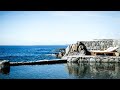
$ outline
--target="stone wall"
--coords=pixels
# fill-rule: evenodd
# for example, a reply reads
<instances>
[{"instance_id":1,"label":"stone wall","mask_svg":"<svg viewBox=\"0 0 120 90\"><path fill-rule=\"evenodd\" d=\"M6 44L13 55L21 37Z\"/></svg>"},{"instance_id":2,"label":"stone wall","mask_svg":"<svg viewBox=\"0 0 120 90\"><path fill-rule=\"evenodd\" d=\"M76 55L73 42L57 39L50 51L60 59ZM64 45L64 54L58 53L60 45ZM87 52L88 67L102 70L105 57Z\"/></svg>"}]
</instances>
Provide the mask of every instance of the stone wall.
<instances>
[{"instance_id":1,"label":"stone wall","mask_svg":"<svg viewBox=\"0 0 120 90\"><path fill-rule=\"evenodd\" d=\"M67 58L67 62L80 63L85 63L83 62L88 63L92 62L95 63L101 63L110 62L108 63L115 62L119 62L120 64L120 57L110 56L100 57L102 56L98 56L94 57L69 57Z\"/></svg>"},{"instance_id":2,"label":"stone wall","mask_svg":"<svg viewBox=\"0 0 120 90\"><path fill-rule=\"evenodd\" d=\"M113 44L114 40L110 39L96 40L98 39L91 41L79 41L77 42L82 42L87 48L87 50L103 50L113 46Z\"/></svg>"},{"instance_id":3,"label":"stone wall","mask_svg":"<svg viewBox=\"0 0 120 90\"><path fill-rule=\"evenodd\" d=\"M110 39L95 39L91 41L77 41L77 43L69 45L66 49L65 51L65 55L64 56L73 55L82 54L80 53L85 54L87 55L86 51L87 52L89 52L91 50L104 50L110 47L120 46L120 40ZM120 52L120 48L116 51ZM80 42L81 44L82 42L82 48L81 46Z\"/></svg>"}]
</instances>

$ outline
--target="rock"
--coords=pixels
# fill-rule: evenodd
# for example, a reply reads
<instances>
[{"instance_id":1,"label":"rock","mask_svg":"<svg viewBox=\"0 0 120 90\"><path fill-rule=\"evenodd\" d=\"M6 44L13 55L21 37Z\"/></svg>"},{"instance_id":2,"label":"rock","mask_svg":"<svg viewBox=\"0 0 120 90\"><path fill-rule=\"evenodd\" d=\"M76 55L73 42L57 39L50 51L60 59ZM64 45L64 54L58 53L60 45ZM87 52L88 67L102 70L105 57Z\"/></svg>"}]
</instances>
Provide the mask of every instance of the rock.
<instances>
[{"instance_id":1,"label":"rock","mask_svg":"<svg viewBox=\"0 0 120 90\"><path fill-rule=\"evenodd\" d=\"M68 55L68 54L70 50L70 45L68 45L68 46L65 50L65 56Z\"/></svg>"},{"instance_id":2,"label":"rock","mask_svg":"<svg viewBox=\"0 0 120 90\"><path fill-rule=\"evenodd\" d=\"M10 69L10 64L9 60L2 60L4 61L0 61L0 73L1 71L4 75L5 74L9 73Z\"/></svg>"},{"instance_id":3,"label":"rock","mask_svg":"<svg viewBox=\"0 0 120 90\"><path fill-rule=\"evenodd\" d=\"M115 46L119 44L120 47L120 40L114 40L114 41L111 39L95 39L97 40L89 41L77 41L77 43L76 44L72 44L67 47L65 51L65 56L80 54L83 55L91 55L90 50L104 50L108 48L108 47ZM119 49L118 51L120 51Z\"/></svg>"}]
</instances>

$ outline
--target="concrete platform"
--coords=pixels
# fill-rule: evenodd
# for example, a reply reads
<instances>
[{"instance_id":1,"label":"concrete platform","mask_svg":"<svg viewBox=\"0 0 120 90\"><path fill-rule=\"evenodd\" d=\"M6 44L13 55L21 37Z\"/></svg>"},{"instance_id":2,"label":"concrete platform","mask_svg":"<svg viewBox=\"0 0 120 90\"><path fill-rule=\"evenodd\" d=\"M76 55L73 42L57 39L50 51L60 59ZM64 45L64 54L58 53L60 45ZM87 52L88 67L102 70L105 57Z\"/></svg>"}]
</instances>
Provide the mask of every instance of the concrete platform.
<instances>
[{"instance_id":1,"label":"concrete platform","mask_svg":"<svg viewBox=\"0 0 120 90\"><path fill-rule=\"evenodd\" d=\"M24 65L35 65L48 64L52 64L63 63L67 63L67 60L65 59L55 59L51 60L40 60L36 61L22 62L10 62L10 66Z\"/></svg>"}]
</instances>

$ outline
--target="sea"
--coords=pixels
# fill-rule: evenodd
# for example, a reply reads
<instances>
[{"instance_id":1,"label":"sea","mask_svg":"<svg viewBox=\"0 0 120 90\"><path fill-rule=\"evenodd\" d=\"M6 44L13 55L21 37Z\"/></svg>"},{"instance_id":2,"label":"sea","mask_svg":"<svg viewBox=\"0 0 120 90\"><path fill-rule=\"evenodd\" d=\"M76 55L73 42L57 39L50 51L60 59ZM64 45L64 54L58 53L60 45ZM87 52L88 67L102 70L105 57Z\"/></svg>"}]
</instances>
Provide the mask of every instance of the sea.
<instances>
[{"instance_id":1,"label":"sea","mask_svg":"<svg viewBox=\"0 0 120 90\"><path fill-rule=\"evenodd\" d=\"M11 66L5 69L0 69L0 79L120 79L120 63L64 63L60 64L56 64L32 65L27 65ZM55 54L59 48L65 48L68 46L66 45L37 45L33 46L0 46L0 60L8 60L11 62L19 62L23 61L25 62L29 61L46 60L59 59L55 56L54 52Z\"/></svg>"}]
</instances>

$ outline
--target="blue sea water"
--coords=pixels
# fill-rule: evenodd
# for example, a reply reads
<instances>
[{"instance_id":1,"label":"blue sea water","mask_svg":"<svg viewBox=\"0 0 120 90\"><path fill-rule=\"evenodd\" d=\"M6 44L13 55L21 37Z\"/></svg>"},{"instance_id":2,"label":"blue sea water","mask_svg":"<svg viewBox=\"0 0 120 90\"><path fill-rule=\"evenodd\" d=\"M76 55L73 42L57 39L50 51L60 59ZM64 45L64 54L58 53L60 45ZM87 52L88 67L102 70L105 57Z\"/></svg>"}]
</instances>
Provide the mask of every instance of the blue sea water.
<instances>
[{"instance_id":1,"label":"blue sea water","mask_svg":"<svg viewBox=\"0 0 120 90\"><path fill-rule=\"evenodd\" d=\"M0 79L120 79L120 63L78 63L66 63L62 64L58 64L40 65L25 65L15 66L11 66L5 69L0 69ZM67 46L58 46L52 45L54 46L0 46L0 60L10 60L10 62L23 61L34 61L47 59L48 60L55 59L56 57L52 54L54 53L56 49L62 48L66 48Z\"/></svg>"},{"instance_id":2,"label":"blue sea water","mask_svg":"<svg viewBox=\"0 0 120 90\"><path fill-rule=\"evenodd\" d=\"M57 49L61 48L65 48L68 46L64 45L45 45L43 46L0 46L0 60L9 60L11 62L19 62L23 61L25 62L30 61L34 61L48 59L46 60L56 59L55 54L53 53L55 53ZM62 69L64 73L63 66L64 68L64 64L56 64L54 65L29 65L25 66L27 65L17 66L11 66L6 70L1 70L0 73L0 79L40 79L45 78L43 79L51 78L68 78L64 76L67 74L67 73L63 75L60 77L60 75L57 76L57 74L61 72ZM58 71L55 73L53 73L53 71ZM51 75L54 74L56 75Z\"/></svg>"},{"instance_id":3,"label":"blue sea water","mask_svg":"<svg viewBox=\"0 0 120 90\"><path fill-rule=\"evenodd\" d=\"M54 54L56 49L62 48L66 48L68 46L60 46L56 45L58 46L54 46L50 45L52 46L0 46L0 60L9 60L14 62L17 61L17 62L20 61L31 61L42 60L46 59L49 60L57 58L54 56Z\"/></svg>"}]
</instances>

